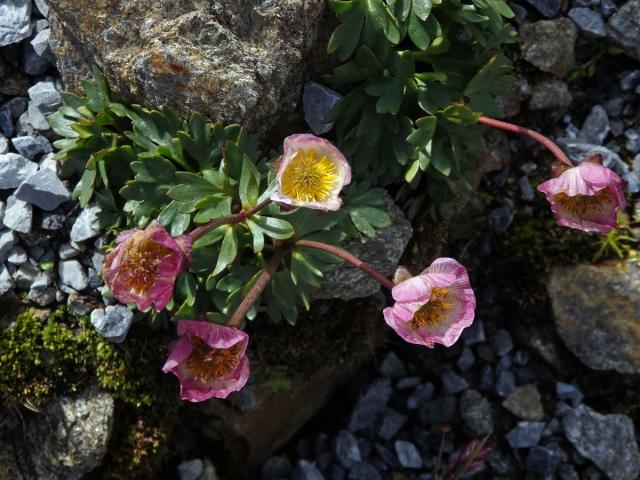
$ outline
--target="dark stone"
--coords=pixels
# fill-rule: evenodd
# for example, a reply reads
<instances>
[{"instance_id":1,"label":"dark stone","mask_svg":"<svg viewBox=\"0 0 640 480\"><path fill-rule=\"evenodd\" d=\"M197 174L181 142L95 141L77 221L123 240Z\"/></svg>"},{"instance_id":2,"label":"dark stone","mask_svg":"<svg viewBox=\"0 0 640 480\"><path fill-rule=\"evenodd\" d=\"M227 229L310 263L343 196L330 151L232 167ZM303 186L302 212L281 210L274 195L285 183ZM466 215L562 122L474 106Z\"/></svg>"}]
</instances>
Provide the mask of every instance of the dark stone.
<instances>
[{"instance_id":1,"label":"dark stone","mask_svg":"<svg viewBox=\"0 0 640 480\"><path fill-rule=\"evenodd\" d=\"M499 373L506 370L510 370L512 366L512 361L511 356L507 354L506 356L501 357L496 366L496 372Z\"/></svg>"},{"instance_id":2,"label":"dark stone","mask_svg":"<svg viewBox=\"0 0 640 480\"><path fill-rule=\"evenodd\" d=\"M385 440L391 440L402 428L406 424L408 417L399 413L395 410L390 408L385 412L377 432L379 437Z\"/></svg>"},{"instance_id":3,"label":"dark stone","mask_svg":"<svg viewBox=\"0 0 640 480\"><path fill-rule=\"evenodd\" d=\"M628 0L622 6L619 11L610 18L607 25L607 34L608 38L622 47L628 55L640 61L640 0Z\"/></svg>"},{"instance_id":4,"label":"dark stone","mask_svg":"<svg viewBox=\"0 0 640 480\"><path fill-rule=\"evenodd\" d=\"M407 409L411 410L415 410L419 408L425 404L429 400L433 397L434 389L434 385L430 383L426 383L417 387L407 400Z\"/></svg>"},{"instance_id":5,"label":"dark stone","mask_svg":"<svg viewBox=\"0 0 640 480\"><path fill-rule=\"evenodd\" d=\"M582 127L579 134L579 139L591 144L602 144L610 131L609 119L606 111L604 107L600 105L595 105L591 110Z\"/></svg>"},{"instance_id":6,"label":"dark stone","mask_svg":"<svg viewBox=\"0 0 640 480\"><path fill-rule=\"evenodd\" d=\"M495 209L490 212L489 217L489 224L492 230L496 233L505 233L508 229L511 224L513 219L513 214L512 209L509 205L505 205Z\"/></svg>"},{"instance_id":7,"label":"dark stone","mask_svg":"<svg viewBox=\"0 0 640 480\"><path fill-rule=\"evenodd\" d=\"M615 13L618 9L618 8L614 0L601 0L600 3L600 9L602 14L604 18L608 18Z\"/></svg>"},{"instance_id":8,"label":"dark stone","mask_svg":"<svg viewBox=\"0 0 640 480\"><path fill-rule=\"evenodd\" d=\"M619 97L613 99L605 101L603 104L607 112L610 117L618 117L621 115L623 107L625 102L623 98ZM640 70L637 71L640 73Z\"/></svg>"},{"instance_id":9,"label":"dark stone","mask_svg":"<svg viewBox=\"0 0 640 480\"><path fill-rule=\"evenodd\" d=\"M485 342L486 338L484 329L484 325L481 319L476 318L471 326L465 329L461 335L464 342L467 347L480 343Z\"/></svg>"},{"instance_id":10,"label":"dark stone","mask_svg":"<svg viewBox=\"0 0 640 480\"><path fill-rule=\"evenodd\" d=\"M344 480L346 477L346 473L344 469L338 465L334 464L332 464L330 468L329 467L328 476L329 480Z\"/></svg>"},{"instance_id":11,"label":"dark stone","mask_svg":"<svg viewBox=\"0 0 640 480\"><path fill-rule=\"evenodd\" d=\"M527 176L522 176L518 182L518 188L520 196L523 200L528 202L532 201L535 197L535 193Z\"/></svg>"},{"instance_id":12,"label":"dark stone","mask_svg":"<svg viewBox=\"0 0 640 480\"><path fill-rule=\"evenodd\" d=\"M601 15L597 12L588 8L572 8L568 13L568 17L576 23L579 28L587 37L596 38L604 38L606 35L606 28L605 23Z\"/></svg>"},{"instance_id":13,"label":"dark stone","mask_svg":"<svg viewBox=\"0 0 640 480\"><path fill-rule=\"evenodd\" d=\"M397 440L394 445L399 464L404 468L417 469L422 468L423 463L420 455L414 444L410 442L401 440Z\"/></svg>"},{"instance_id":14,"label":"dark stone","mask_svg":"<svg viewBox=\"0 0 640 480\"><path fill-rule=\"evenodd\" d=\"M421 382L422 381L421 377L406 377L399 380L398 381L396 385L396 388L400 390L404 390L417 387Z\"/></svg>"},{"instance_id":15,"label":"dark stone","mask_svg":"<svg viewBox=\"0 0 640 480\"><path fill-rule=\"evenodd\" d=\"M443 396L429 401L420 409L419 416L422 421L428 424L447 423L457 419L457 401L456 397L450 396Z\"/></svg>"},{"instance_id":16,"label":"dark stone","mask_svg":"<svg viewBox=\"0 0 640 480\"><path fill-rule=\"evenodd\" d=\"M468 384L465 379L461 377L452 371L447 371L442 374L441 379L443 386L443 390L445 395L454 395L460 393L468 388Z\"/></svg>"},{"instance_id":17,"label":"dark stone","mask_svg":"<svg viewBox=\"0 0 640 480\"><path fill-rule=\"evenodd\" d=\"M602 415L583 404L577 408L569 410L562 419L566 437L581 455L591 460L612 480L636 480L640 474L640 455L634 432L634 426L632 420L624 415L616 414Z\"/></svg>"},{"instance_id":18,"label":"dark stone","mask_svg":"<svg viewBox=\"0 0 640 480\"><path fill-rule=\"evenodd\" d=\"M475 390L469 389L462 394L460 400L460 414L466 426L473 436L484 436L493 434L493 423L491 407L487 399Z\"/></svg>"},{"instance_id":19,"label":"dark stone","mask_svg":"<svg viewBox=\"0 0 640 480\"><path fill-rule=\"evenodd\" d=\"M352 469L349 474L348 479L351 480L382 480L382 477L376 468L369 463L365 462L361 462Z\"/></svg>"},{"instance_id":20,"label":"dark stone","mask_svg":"<svg viewBox=\"0 0 640 480\"><path fill-rule=\"evenodd\" d=\"M583 394L579 388L571 384L566 383L562 382L556 382L556 392L559 398L565 401L569 401L574 408L578 407L582 402L583 398Z\"/></svg>"},{"instance_id":21,"label":"dark stone","mask_svg":"<svg viewBox=\"0 0 640 480\"><path fill-rule=\"evenodd\" d=\"M539 12L542 16L549 18L555 17L559 13L562 4L562 0L527 0L527 2Z\"/></svg>"},{"instance_id":22,"label":"dark stone","mask_svg":"<svg viewBox=\"0 0 640 480\"><path fill-rule=\"evenodd\" d=\"M570 464L565 463L558 466L557 475L560 480L581 480L577 472L574 467Z\"/></svg>"},{"instance_id":23,"label":"dark stone","mask_svg":"<svg viewBox=\"0 0 640 480\"><path fill-rule=\"evenodd\" d=\"M545 422L519 422L517 426L509 432L506 436L507 441L512 448L531 448L537 445L540 441L545 426Z\"/></svg>"},{"instance_id":24,"label":"dark stone","mask_svg":"<svg viewBox=\"0 0 640 480\"><path fill-rule=\"evenodd\" d=\"M335 455L341 465L348 470L354 467L358 463L362 461L362 457L359 445L357 440L352 433L346 430L343 430L337 434L335 445Z\"/></svg>"},{"instance_id":25,"label":"dark stone","mask_svg":"<svg viewBox=\"0 0 640 480\"><path fill-rule=\"evenodd\" d=\"M325 480L324 475L318 470L314 464L308 461L304 460L300 460L296 466L292 476L292 480Z\"/></svg>"},{"instance_id":26,"label":"dark stone","mask_svg":"<svg viewBox=\"0 0 640 480\"><path fill-rule=\"evenodd\" d=\"M574 23L568 19L563 17L555 20L542 21L521 25L519 39L524 59L542 71L550 72L560 78L564 77L573 69L575 62L574 49L577 36L577 29Z\"/></svg>"},{"instance_id":27,"label":"dark stone","mask_svg":"<svg viewBox=\"0 0 640 480\"><path fill-rule=\"evenodd\" d=\"M513 348L513 341L511 336L508 331L501 329L494 334L490 338L490 342L493 349L496 354L500 356L503 356L509 353Z\"/></svg>"},{"instance_id":28,"label":"dark stone","mask_svg":"<svg viewBox=\"0 0 640 480\"><path fill-rule=\"evenodd\" d=\"M640 152L640 132L636 129L629 129L624 132L624 134L627 140L625 147L630 154L636 154Z\"/></svg>"},{"instance_id":29,"label":"dark stone","mask_svg":"<svg viewBox=\"0 0 640 480\"><path fill-rule=\"evenodd\" d=\"M481 370L480 381L479 388L484 391L489 391L493 390L493 388L495 381L495 375L493 369L490 365L484 365Z\"/></svg>"},{"instance_id":30,"label":"dark stone","mask_svg":"<svg viewBox=\"0 0 640 480\"><path fill-rule=\"evenodd\" d=\"M504 452L500 450L496 450L489 456L488 462L494 472L500 475L504 475L512 469L512 464L511 460L508 455Z\"/></svg>"},{"instance_id":31,"label":"dark stone","mask_svg":"<svg viewBox=\"0 0 640 480\"><path fill-rule=\"evenodd\" d=\"M262 480L279 480L291 477L291 463L286 457L280 456L276 456L268 459L262 466Z\"/></svg>"},{"instance_id":32,"label":"dark stone","mask_svg":"<svg viewBox=\"0 0 640 480\"><path fill-rule=\"evenodd\" d=\"M527 458L527 469L536 475L540 478L549 478L557 469L559 462L559 458L556 452L543 446L536 446L529 451Z\"/></svg>"},{"instance_id":33,"label":"dark stone","mask_svg":"<svg viewBox=\"0 0 640 480\"><path fill-rule=\"evenodd\" d=\"M636 86L640 84L640 69L635 69L624 72L620 79L620 85L623 91L629 91L633 90ZM622 110L622 106L620 106L620 110Z\"/></svg>"},{"instance_id":34,"label":"dark stone","mask_svg":"<svg viewBox=\"0 0 640 480\"><path fill-rule=\"evenodd\" d=\"M342 95L327 87L316 82L309 81L304 84L303 95L303 107L305 120L315 135L321 135L331 130L334 126L334 122L327 123L323 122L324 117L329 113L342 97Z\"/></svg>"},{"instance_id":35,"label":"dark stone","mask_svg":"<svg viewBox=\"0 0 640 480\"><path fill-rule=\"evenodd\" d=\"M457 365L461 372L465 372L473 366L475 362L475 358L471 349L465 347L462 352L458 360Z\"/></svg>"},{"instance_id":36,"label":"dark stone","mask_svg":"<svg viewBox=\"0 0 640 480\"><path fill-rule=\"evenodd\" d=\"M514 415L524 420L537 421L542 420L544 413L539 392L535 385L531 384L517 387L501 404Z\"/></svg>"},{"instance_id":37,"label":"dark stone","mask_svg":"<svg viewBox=\"0 0 640 480\"><path fill-rule=\"evenodd\" d=\"M514 353L513 361L516 365L521 366L526 366L529 361L529 356L528 352L521 350L519 350Z\"/></svg>"},{"instance_id":38,"label":"dark stone","mask_svg":"<svg viewBox=\"0 0 640 480\"><path fill-rule=\"evenodd\" d=\"M402 362L394 352L389 352L385 357L378 369L379 373L385 377L396 378L400 378L406 376L407 372L405 367Z\"/></svg>"},{"instance_id":39,"label":"dark stone","mask_svg":"<svg viewBox=\"0 0 640 480\"><path fill-rule=\"evenodd\" d=\"M359 399L354 408L348 428L352 431L358 431L370 426L383 411L386 407L392 392L390 379L386 378L382 378L374 381Z\"/></svg>"}]
</instances>

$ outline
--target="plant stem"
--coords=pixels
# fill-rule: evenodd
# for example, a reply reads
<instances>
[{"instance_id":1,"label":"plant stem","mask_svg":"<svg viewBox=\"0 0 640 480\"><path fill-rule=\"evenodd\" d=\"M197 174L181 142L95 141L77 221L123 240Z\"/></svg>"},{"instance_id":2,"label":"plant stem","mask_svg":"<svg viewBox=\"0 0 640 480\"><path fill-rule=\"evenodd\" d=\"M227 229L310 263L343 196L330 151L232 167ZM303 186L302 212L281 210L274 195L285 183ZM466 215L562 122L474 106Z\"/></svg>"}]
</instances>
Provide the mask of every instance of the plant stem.
<instances>
[{"instance_id":1,"label":"plant stem","mask_svg":"<svg viewBox=\"0 0 640 480\"><path fill-rule=\"evenodd\" d=\"M242 210L237 213L215 219L210 222L195 229L188 234L191 238L192 242L194 242L203 235L210 231L215 229L223 225L240 223L253 215L269 204L272 201L268 199L247 210Z\"/></svg>"},{"instance_id":2,"label":"plant stem","mask_svg":"<svg viewBox=\"0 0 640 480\"><path fill-rule=\"evenodd\" d=\"M265 268L258 277L255 283L250 289L228 321L227 326L238 328L249 310L258 298L280 266L284 253L284 247L278 244L271 259Z\"/></svg>"},{"instance_id":3,"label":"plant stem","mask_svg":"<svg viewBox=\"0 0 640 480\"><path fill-rule=\"evenodd\" d=\"M484 116L480 116L479 122L492 127L519 134L527 136L538 142L548 149L555 157L558 160L573 168L573 165L564 152L550 139L539 133L523 127Z\"/></svg>"},{"instance_id":4,"label":"plant stem","mask_svg":"<svg viewBox=\"0 0 640 480\"><path fill-rule=\"evenodd\" d=\"M396 285L393 282L372 268L364 262L348 252L342 249L322 242L307 240L299 240L294 243L295 246L300 247L315 248L313 249L321 250L341 258L352 265L366 273L384 287L390 290Z\"/></svg>"}]
</instances>

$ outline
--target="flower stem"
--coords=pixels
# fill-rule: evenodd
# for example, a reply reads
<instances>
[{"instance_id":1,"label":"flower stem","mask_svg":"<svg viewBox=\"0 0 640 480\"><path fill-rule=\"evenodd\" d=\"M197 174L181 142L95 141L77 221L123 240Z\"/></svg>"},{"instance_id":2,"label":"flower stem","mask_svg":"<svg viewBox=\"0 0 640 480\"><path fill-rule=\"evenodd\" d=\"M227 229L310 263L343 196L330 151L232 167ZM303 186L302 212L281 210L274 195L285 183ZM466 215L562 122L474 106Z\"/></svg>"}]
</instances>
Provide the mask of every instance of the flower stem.
<instances>
[{"instance_id":1,"label":"flower stem","mask_svg":"<svg viewBox=\"0 0 640 480\"><path fill-rule=\"evenodd\" d=\"M573 168L573 165L564 152L550 139L539 133L523 127L484 116L480 116L479 122L492 127L519 134L527 136L538 142L548 149L555 157L558 160Z\"/></svg>"},{"instance_id":2,"label":"flower stem","mask_svg":"<svg viewBox=\"0 0 640 480\"><path fill-rule=\"evenodd\" d=\"M300 247L315 248L313 249L321 250L339 257L367 274L379 283L384 287L390 290L396 285L393 282L372 268L364 262L348 252L342 249L322 242L307 240L299 240L294 243L295 246Z\"/></svg>"},{"instance_id":3,"label":"flower stem","mask_svg":"<svg viewBox=\"0 0 640 480\"><path fill-rule=\"evenodd\" d=\"M195 229L187 235L191 236L191 241L194 242L199 238L208 232L213 230L223 225L240 223L253 215L268 205L271 201L269 198L251 208L226 216L215 219L210 222Z\"/></svg>"},{"instance_id":4,"label":"flower stem","mask_svg":"<svg viewBox=\"0 0 640 480\"><path fill-rule=\"evenodd\" d=\"M280 266L285 251L283 245L277 245L271 259L265 268L258 277L255 283L250 289L228 321L227 326L238 328L249 310L258 298Z\"/></svg>"}]
</instances>

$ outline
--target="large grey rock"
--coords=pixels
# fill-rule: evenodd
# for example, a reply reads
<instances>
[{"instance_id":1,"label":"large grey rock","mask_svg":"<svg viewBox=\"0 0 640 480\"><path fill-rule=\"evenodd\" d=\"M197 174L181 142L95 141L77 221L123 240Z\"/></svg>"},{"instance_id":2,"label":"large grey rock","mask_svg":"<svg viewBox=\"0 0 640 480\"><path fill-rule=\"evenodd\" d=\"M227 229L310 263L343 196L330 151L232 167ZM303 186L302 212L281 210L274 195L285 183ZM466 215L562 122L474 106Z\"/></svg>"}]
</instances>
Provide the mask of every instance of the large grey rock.
<instances>
[{"instance_id":1,"label":"large grey rock","mask_svg":"<svg viewBox=\"0 0 640 480\"><path fill-rule=\"evenodd\" d=\"M106 452L113 424L114 410L114 401L110 393L91 388L73 396L59 397L44 406L40 412L16 421L16 427L8 431L3 431L0 437L0 478L18 480L40 479L45 480L79 480L100 464Z\"/></svg>"},{"instance_id":2,"label":"large grey rock","mask_svg":"<svg viewBox=\"0 0 640 480\"><path fill-rule=\"evenodd\" d=\"M545 80L536 84L533 89L531 98L529 101L529 105L532 110L545 110L550 109L565 108L569 106L573 98L566 83L561 80Z\"/></svg>"},{"instance_id":3,"label":"large grey rock","mask_svg":"<svg viewBox=\"0 0 640 480\"><path fill-rule=\"evenodd\" d=\"M574 65L575 61L574 51L577 34L577 28L571 20L563 17L555 20L543 21L521 25L519 39L523 56L527 61L541 70L552 73L558 77L562 78L567 75Z\"/></svg>"},{"instance_id":4,"label":"large grey rock","mask_svg":"<svg viewBox=\"0 0 640 480\"><path fill-rule=\"evenodd\" d=\"M311 49L316 47L325 2L320 0L283 0L279 1L231 0L198 0L187 2L120 0L98 3L91 0L58 0L50 3L50 19L55 39L54 46L59 68L66 86L76 89L92 64L96 63L101 67L116 95L129 103L133 100L147 106L172 105L183 112L198 111L216 120L240 123L254 131L266 131L293 111L301 93L302 82L307 74L309 65L318 64L324 48L310 56Z\"/></svg>"},{"instance_id":5,"label":"large grey rock","mask_svg":"<svg viewBox=\"0 0 640 480\"><path fill-rule=\"evenodd\" d=\"M384 275L388 276L392 275L412 235L413 231L410 223L388 195L386 195L387 212L393 221L389 227L378 230L373 238L365 237L361 239L353 239L345 242L344 248ZM350 265L343 264L325 274L321 287L313 296L317 299L341 299L346 301L367 296L373 295L381 289L380 285L366 274Z\"/></svg>"},{"instance_id":6,"label":"large grey rock","mask_svg":"<svg viewBox=\"0 0 640 480\"><path fill-rule=\"evenodd\" d=\"M583 404L575 409L571 409L563 416L563 425L565 434L567 438L581 455L591 460L612 480L636 480L640 474L640 455L634 432L634 426L632 420L625 415L616 414L602 415Z\"/></svg>"},{"instance_id":7,"label":"large grey rock","mask_svg":"<svg viewBox=\"0 0 640 480\"><path fill-rule=\"evenodd\" d=\"M101 211L100 207L96 204L92 203L85 208L76 219L72 227L70 234L71 240L75 242L81 242L97 236L100 234L100 230L97 229L96 222Z\"/></svg>"},{"instance_id":8,"label":"large grey rock","mask_svg":"<svg viewBox=\"0 0 640 480\"><path fill-rule=\"evenodd\" d=\"M8 153L0 156L0 190L5 189L17 188L21 183L35 173L38 169L38 164L30 161L21 155L14 153Z\"/></svg>"},{"instance_id":9,"label":"large grey rock","mask_svg":"<svg viewBox=\"0 0 640 480\"><path fill-rule=\"evenodd\" d=\"M556 330L568 348L586 365L597 370L615 370L622 373L640 373L640 278L640 267L634 262L621 261L599 265L579 265L554 268L551 273L548 289L552 302Z\"/></svg>"},{"instance_id":10,"label":"large grey rock","mask_svg":"<svg viewBox=\"0 0 640 480\"><path fill-rule=\"evenodd\" d=\"M33 221L33 211L31 205L18 199L12 194L7 200L3 221L3 224L10 229L20 233L30 233Z\"/></svg>"},{"instance_id":11,"label":"large grey rock","mask_svg":"<svg viewBox=\"0 0 640 480\"><path fill-rule=\"evenodd\" d=\"M16 198L38 207L43 210L48 211L54 210L63 203L70 199L70 193L53 170L46 168L39 171L30 177L18 187L14 194Z\"/></svg>"},{"instance_id":12,"label":"large grey rock","mask_svg":"<svg viewBox=\"0 0 640 480\"><path fill-rule=\"evenodd\" d=\"M94 327L105 339L117 343L123 342L133 322L133 312L123 305L110 306L105 309L96 309L91 312L91 322Z\"/></svg>"},{"instance_id":13,"label":"large grey rock","mask_svg":"<svg viewBox=\"0 0 640 480\"><path fill-rule=\"evenodd\" d=\"M635 59L640 60L640 0L628 0L609 20L607 26L607 37L624 48L626 53Z\"/></svg>"},{"instance_id":14,"label":"large grey rock","mask_svg":"<svg viewBox=\"0 0 640 480\"><path fill-rule=\"evenodd\" d=\"M19 42L31 35L32 28L31 23L31 8L32 4L31 0L3 0L0 4L0 47Z\"/></svg>"}]
</instances>

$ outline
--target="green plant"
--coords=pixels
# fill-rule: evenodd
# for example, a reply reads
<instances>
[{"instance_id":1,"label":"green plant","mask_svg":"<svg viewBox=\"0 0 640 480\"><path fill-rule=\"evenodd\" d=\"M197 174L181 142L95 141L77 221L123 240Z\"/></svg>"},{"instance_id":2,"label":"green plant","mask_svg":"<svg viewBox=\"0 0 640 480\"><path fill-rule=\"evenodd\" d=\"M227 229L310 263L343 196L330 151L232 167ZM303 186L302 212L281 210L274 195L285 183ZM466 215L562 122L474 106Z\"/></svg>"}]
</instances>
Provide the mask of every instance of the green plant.
<instances>
[{"instance_id":1,"label":"green plant","mask_svg":"<svg viewBox=\"0 0 640 480\"><path fill-rule=\"evenodd\" d=\"M168 319L194 318L206 312L211 320L224 323L239 304L266 266L265 254L270 255L278 242L308 239L338 245L347 237L374 236L376 230L390 225L390 219L385 212L384 189L371 187L367 181L353 183L343 190L343 205L340 210L321 214L305 209L282 211L274 203L262 208L276 184L272 160L261 158L255 140L238 126L210 123L195 112L188 120L181 119L170 109L153 110L112 102L107 84L101 73L94 69L95 81L83 83L85 96L63 93L64 106L48 118L54 131L64 138L55 142L64 175L81 177L73 193L83 207L93 200L101 207L99 226L117 233L125 227L145 227L155 218L175 237L239 212L252 211L252 216L208 230L193 244L191 268L178 278L174 298L165 311L151 314L153 325L164 325ZM323 252L300 248L288 249L283 259L283 268L274 275L269 287L248 313L250 320L262 309L276 322L283 318L294 324L300 304L309 309L309 295L318 285L323 274L340 260Z\"/></svg>"},{"instance_id":2,"label":"green plant","mask_svg":"<svg viewBox=\"0 0 640 480\"><path fill-rule=\"evenodd\" d=\"M330 5L342 21L330 39L328 51L337 53L345 63L337 67L326 81L346 94L326 118L335 122L339 145L352 161L356 178L383 185L406 183L397 195L413 217L420 211L428 200L441 204L452 199L452 192L462 188L472 189L477 157L482 150L481 128L476 125L481 113L492 116L501 115L495 99L512 81L509 62L500 52L500 45L514 40L514 29L502 20L514 15L504 0L350 0L330 0Z\"/></svg>"}]
</instances>

